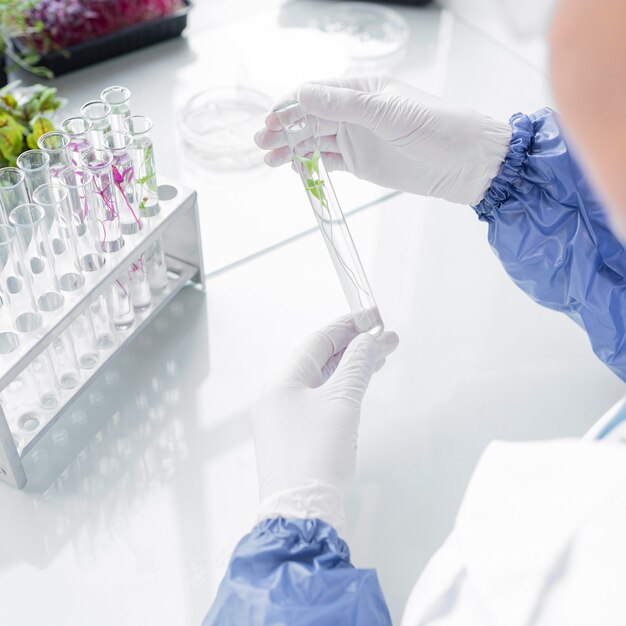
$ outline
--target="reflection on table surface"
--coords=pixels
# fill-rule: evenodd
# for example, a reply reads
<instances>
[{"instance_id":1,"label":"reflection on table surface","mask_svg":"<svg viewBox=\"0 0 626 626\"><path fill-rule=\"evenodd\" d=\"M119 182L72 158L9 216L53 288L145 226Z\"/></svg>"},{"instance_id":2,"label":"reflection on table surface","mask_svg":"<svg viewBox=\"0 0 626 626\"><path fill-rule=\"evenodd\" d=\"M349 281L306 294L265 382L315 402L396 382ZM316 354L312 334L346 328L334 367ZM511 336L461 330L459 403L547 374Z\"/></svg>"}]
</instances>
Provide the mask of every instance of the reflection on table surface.
<instances>
[{"instance_id":1,"label":"reflection on table surface","mask_svg":"<svg viewBox=\"0 0 626 626\"><path fill-rule=\"evenodd\" d=\"M121 505L114 510L124 515L125 503L139 503L147 490L170 483L175 473L176 458L185 456L185 435L195 426L179 408L192 400L202 379L207 376L209 352L206 301L204 294L190 286L158 314L145 330L122 349L71 406L24 460L29 482L23 492L8 490L3 495L3 531L0 535L0 546L9 553L16 552L41 568L48 564L73 536L79 525L98 525L107 522L108 514L103 505L112 491Z\"/></svg>"}]
</instances>

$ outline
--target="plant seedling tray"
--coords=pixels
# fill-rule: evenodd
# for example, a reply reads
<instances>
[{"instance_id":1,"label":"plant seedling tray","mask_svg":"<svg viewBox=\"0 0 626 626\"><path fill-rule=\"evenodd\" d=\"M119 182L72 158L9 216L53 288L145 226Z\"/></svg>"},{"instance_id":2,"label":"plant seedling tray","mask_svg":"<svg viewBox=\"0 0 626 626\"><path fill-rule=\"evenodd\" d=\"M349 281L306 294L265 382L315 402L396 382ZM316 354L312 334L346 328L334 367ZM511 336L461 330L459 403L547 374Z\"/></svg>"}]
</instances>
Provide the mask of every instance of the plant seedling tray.
<instances>
[{"instance_id":1,"label":"plant seedling tray","mask_svg":"<svg viewBox=\"0 0 626 626\"><path fill-rule=\"evenodd\" d=\"M38 64L49 69L57 76L149 46L181 35L187 24L187 18L191 5L191 0L182 0L184 6L176 12L164 17L135 24L118 30L102 37L82 42L63 51L55 51L42 55ZM16 38L11 42L17 54L24 55L30 51L23 40Z\"/></svg>"}]
</instances>

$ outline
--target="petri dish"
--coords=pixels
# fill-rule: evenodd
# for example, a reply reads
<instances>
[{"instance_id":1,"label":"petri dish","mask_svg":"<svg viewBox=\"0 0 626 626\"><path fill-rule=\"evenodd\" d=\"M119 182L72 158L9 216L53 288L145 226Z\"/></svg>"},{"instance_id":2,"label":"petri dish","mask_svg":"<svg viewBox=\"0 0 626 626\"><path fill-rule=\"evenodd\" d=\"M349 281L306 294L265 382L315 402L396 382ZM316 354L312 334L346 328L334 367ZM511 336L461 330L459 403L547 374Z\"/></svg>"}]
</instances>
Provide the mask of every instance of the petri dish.
<instances>
[{"instance_id":1,"label":"petri dish","mask_svg":"<svg viewBox=\"0 0 626 626\"><path fill-rule=\"evenodd\" d=\"M261 92L249 88L227 87L218 87L205 90L191 97L182 108L178 117L179 130L184 146L192 158L197 158L205 165L214 169L237 170L248 169L263 164L263 153L254 143L253 138L256 131L263 125L265 116L271 105L271 99Z\"/></svg>"},{"instance_id":2,"label":"petri dish","mask_svg":"<svg viewBox=\"0 0 626 626\"><path fill-rule=\"evenodd\" d=\"M319 17L315 25L322 31L341 39L347 51L355 62L371 62L401 54L406 47L410 36L410 31L407 21L400 13L390 8L364 2L347 2L334 5Z\"/></svg>"}]
</instances>

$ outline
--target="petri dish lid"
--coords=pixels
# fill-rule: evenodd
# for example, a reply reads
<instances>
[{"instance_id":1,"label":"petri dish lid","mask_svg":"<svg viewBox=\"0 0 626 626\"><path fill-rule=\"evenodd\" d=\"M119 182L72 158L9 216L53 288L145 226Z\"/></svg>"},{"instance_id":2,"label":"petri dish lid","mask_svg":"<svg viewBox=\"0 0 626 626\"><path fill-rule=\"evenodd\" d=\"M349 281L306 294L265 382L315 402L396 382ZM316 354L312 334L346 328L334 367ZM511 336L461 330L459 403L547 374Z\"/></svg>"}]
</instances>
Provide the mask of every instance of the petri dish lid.
<instances>
[{"instance_id":1,"label":"petri dish lid","mask_svg":"<svg viewBox=\"0 0 626 626\"><path fill-rule=\"evenodd\" d=\"M342 39L347 50L354 60L370 61L396 54L406 46L410 35L410 30L407 22L401 14L390 8L364 2L347 2L334 5L323 14L317 21L318 28L322 31L336 36Z\"/></svg>"},{"instance_id":2,"label":"petri dish lid","mask_svg":"<svg viewBox=\"0 0 626 626\"><path fill-rule=\"evenodd\" d=\"M181 137L186 148L196 156L218 167L229 169L245 169L263 162L263 152L254 144L253 137L256 131L262 127L265 117L271 106L271 101L265 94L252 89L240 87L217 87L204 90L191 97L181 109L178 118Z\"/></svg>"}]
</instances>

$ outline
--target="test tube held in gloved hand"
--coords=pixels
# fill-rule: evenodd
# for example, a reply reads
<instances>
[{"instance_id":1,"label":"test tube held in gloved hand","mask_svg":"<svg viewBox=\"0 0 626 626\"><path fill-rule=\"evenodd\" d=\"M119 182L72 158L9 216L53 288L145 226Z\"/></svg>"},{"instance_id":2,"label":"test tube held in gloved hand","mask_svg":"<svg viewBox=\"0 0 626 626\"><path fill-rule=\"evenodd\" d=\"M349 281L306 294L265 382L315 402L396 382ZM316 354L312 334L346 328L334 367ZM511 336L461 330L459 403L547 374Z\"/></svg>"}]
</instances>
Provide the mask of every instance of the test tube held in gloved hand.
<instances>
[{"instance_id":1,"label":"test tube held in gloved hand","mask_svg":"<svg viewBox=\"0 0 626 626\"><path fill-rule=\"evenodd\" d=\"M297 101L293 100L274 109L284 131L288 145L292 153L294 165L302 180L321 232L355 321L357 329L361 332L368 332L375 336L380 335L385 328L370 286L334 190L306 116Z\"/></svg>"}]
</instances>

